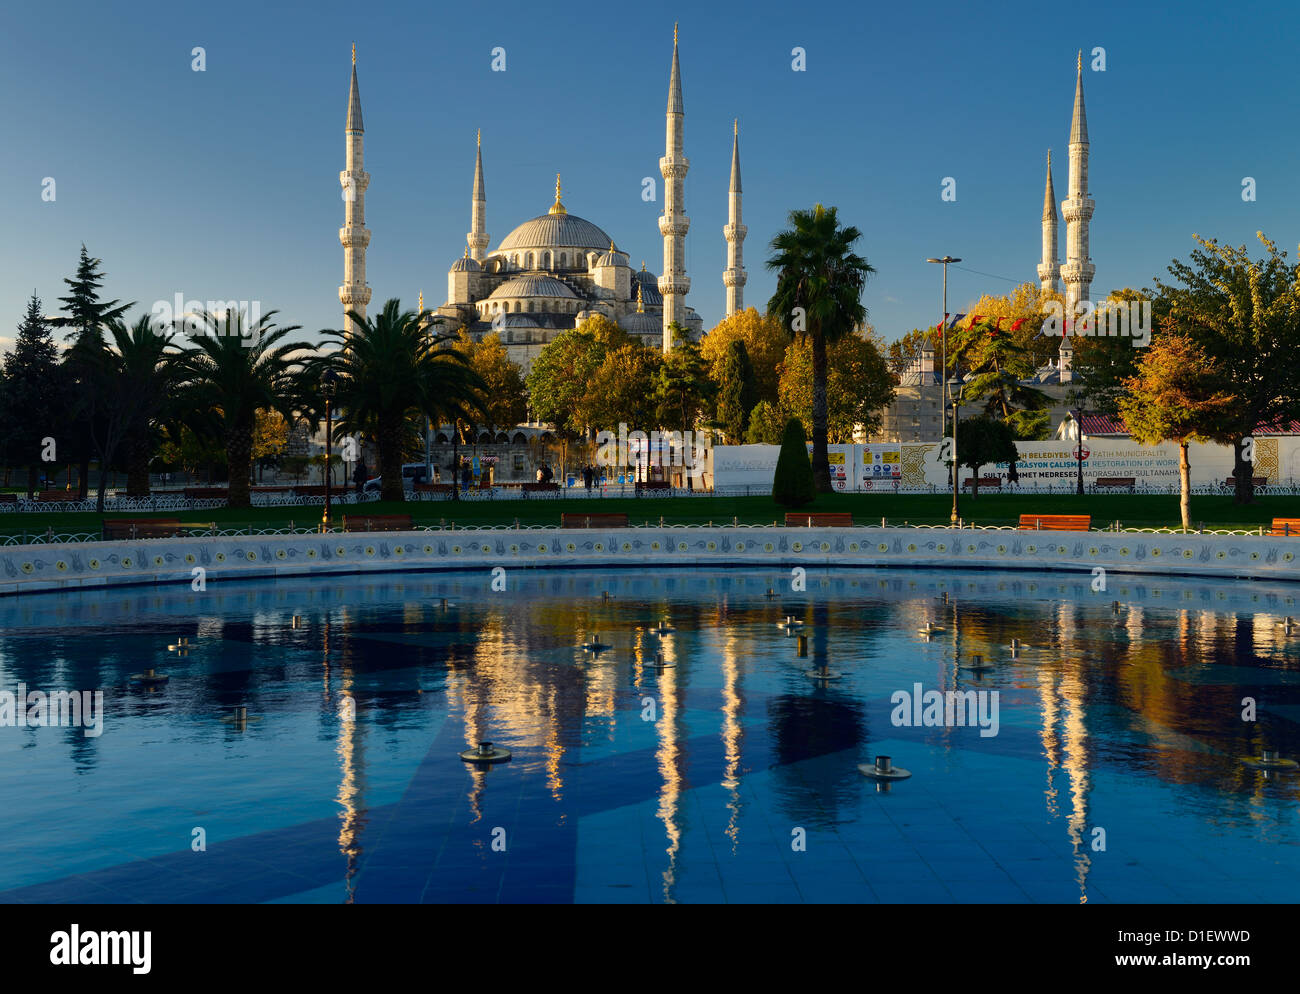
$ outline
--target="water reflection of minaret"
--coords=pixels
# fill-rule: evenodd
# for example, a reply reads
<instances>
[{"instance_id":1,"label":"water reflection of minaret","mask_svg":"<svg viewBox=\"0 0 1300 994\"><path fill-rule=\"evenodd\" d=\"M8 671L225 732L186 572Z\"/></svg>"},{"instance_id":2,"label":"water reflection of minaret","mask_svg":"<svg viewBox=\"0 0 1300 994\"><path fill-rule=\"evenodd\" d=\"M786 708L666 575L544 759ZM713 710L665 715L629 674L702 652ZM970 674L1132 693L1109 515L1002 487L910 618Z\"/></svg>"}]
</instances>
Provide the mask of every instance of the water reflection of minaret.
<instances>
[{"instance_id":1,"label":"water reflection of minaret","mask_svg":"<svg viewBox=\"0 0 1300 994\"><path fill-rule=\"evenodd\" d=\"M1042 738L1048 763L1047 808L1054 817L1057 813L1056 800L1055 769L1062 768L1069 783L1070 806L1067 818L1067 834L1072 846L1081 903L1087 903L1087 878L1091 863L1089 854L1091 844L1089 795L1091 787L1086 719L1087 687L1080 668L1087 665L1078 653L1079 626L1077 616L1079 604L1062 599L1057 605L1055 630L1058 634L1056 644L1043 647L1044 651L1063 661L1056 679L1040 677L1043 699L1043 720Z\"/></svg>"},{"instance_id":2,"label":"water reflection of minaret","mask_svg":"<svg viewBox=\"0 0 1300 994\"><path fill-rule=\"evenodd\" d=\"M337 708L339 727L336 750L340 761L340 783L336 802L342 807L339 846L347 861L345 881L347 892L346 903L354 903L355 879L362 850L360 840L366 821L366 809L364 805L364 758L361 723L357 719L357 709L353 694L354 672L350 645L346 643L339 664L339 690ZM327 612L324 625L323 652L327 703L329 699L330 673L330 620ZM345 607L341 612L344 630L348 630L349 622Z\"/></svg>"},{"instance_id":3,"label":"water reflection of minaret","mask_svg":"<svg viewBox=\"0 0 1300 994\"><path fill-rule=\"evenodd\" d=\"M739 820L742 808L740 790L741 746L743 735L743 699L741 691L741 672L737 650L739 640L730 633L734 630L720 625L720 630L728 633L724 638L722 646L723 706L722 739L724 750L724 770L722 785L728 795L727 807L730 813L726 834L731 841L733 855L739 842Z\"/></svg>"},{"instance_id":4,"label":"water reflection of minaret","mask_svg":"<svg viewBox=\"0 0 1300 994\"><path fill-rule=\"evenodd\" d=\"M655 724L658 740L656 758L663 783L660 793L657 815L664 825L667 841L666 854L669 862L662 875L664 903L676 903L673 894L676 882L677 859L681 849L682 833L679 821L681 798L684 789L681 768L684 759L680 742L682 731L679 727L680 719L681 691L677 683L681 668L676 665L660 669L657 676L660 704L659 720ZM672 644L665 644L662 649L665 661L677 662Z\"/></svg>"}]
</instances>

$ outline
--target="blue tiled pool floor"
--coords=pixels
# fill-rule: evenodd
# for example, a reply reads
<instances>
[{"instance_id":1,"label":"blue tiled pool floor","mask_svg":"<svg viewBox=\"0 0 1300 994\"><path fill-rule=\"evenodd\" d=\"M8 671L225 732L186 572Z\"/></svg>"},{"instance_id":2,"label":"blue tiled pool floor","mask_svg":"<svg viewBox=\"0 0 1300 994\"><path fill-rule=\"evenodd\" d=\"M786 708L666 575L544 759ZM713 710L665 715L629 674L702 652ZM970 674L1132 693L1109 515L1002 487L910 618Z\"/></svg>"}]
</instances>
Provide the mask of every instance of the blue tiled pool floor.
<instances>
[{"instance_id":1,"label":"blue tiled pool floor","mask_svg":"<svg viewBox=\"0 0 1300 994\"><path fill-rule=\"evenodd\" d=\"M532 574L515 594L492 601L470 579L366 582L323 595L298 580L236 587L225 604L173 593L125 596L111 624L50 630L11 624L0 639L0 686L105 687L105 734L89 740L73 729L0 729L0 902L930 903L1291 902L1300 891L1300 776L1254 772L1239 760L1269 743L1295 755L1300 696L1296 649L1264 639L1241 614L1129 602L1125 643L1097 641L1111 602L1000 594L996 576L949 607L936 602L941 577L868 593L839 576L830 593L773 604L760 596L770 580L713 572L662 578ZM987 738L976 729L895 726L891 694L920 682L927 688L997 690L1001 727ZM513 750L510 763L473 768L455 754L482 738ZM857 768L884 753L913 776L882 791ZM787 612L806 618L811 658L801 658L773 622ZM173 677L156 695L128 689L125 676L152 664ZM923 642L915 630L951 607L952 638ZM661 616L677 629L661 641L672 668L650 666L660 641L646 631ZM593 630L615 648L594 663L574 646ZM954 664L980 650L999 667L978 679ZM820 686L803 672L822 658L845 676ZM196 642L188 659L167 654L165 642L184 631ZM1018 661L999 650L1015 635L1040 647ZM240 703L254 719L241 730L219 720ZM1243 725L1239 701L1257 695L1261 721ZM620 604L600 604L601 589L613 589Z\"/></svg>"}]
</instances>

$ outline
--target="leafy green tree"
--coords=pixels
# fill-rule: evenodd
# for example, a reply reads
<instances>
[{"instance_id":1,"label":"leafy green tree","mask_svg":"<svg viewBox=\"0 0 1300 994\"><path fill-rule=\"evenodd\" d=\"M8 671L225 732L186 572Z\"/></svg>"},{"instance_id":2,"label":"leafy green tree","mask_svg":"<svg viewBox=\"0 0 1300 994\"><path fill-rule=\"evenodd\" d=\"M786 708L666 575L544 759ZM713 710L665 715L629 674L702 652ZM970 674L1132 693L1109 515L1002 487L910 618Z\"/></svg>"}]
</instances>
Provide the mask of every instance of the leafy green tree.
<instances>
[{"instance_id":1,"label":"leafy green tree","mask_svg":"<svg viewBox=\"0 0 1300 994\"><path fill-rule=\"evenodd\" d=\"M134 304L122 304L119 300L101 301L99 296L104 280L100 259L90 257L83 243L75 275L63 281L69 288L68 296L60 298L63 314L49 319L50 326L70 329L74 333L71 345L63 358L72 383L70 389L80 402L78 419L69 432L73 455L79 464L79 495L84 498L88 495L90 461L94 451L93 436L104 437L104 429L90 425L87 412L94 409L104 410L107 406L89 394L98 381L93 381L93 368L99 361L105 341L104 332L109 322L120 319Z\"/></svg>"},{"instance_id":2,"label":"leafy green tree","mask_svg":"<svg viewBox=\"0 0 1300 994\"><path fill-rule=\"evenodd\" d=\"M1183 529L1191 528L1189 445L1191 441L1225 441L1239 426L1237 411L1239 403L1223 370L1171 317L1139 361L1137 373L1125 381L1126 395L1120 400L1119 409L1133 438L1144 445L1172 441L1180 446L1180 509Z\"/></svg>"},{"instance_id":3,"label":"leafy green tree","mask_svg":"<svg viewBox=\"0 0 1300 994\"><path fill-rule=\"evenodd\" d=\"M634 342L629 343L610 352L591 378L581 405L585 422L599 430L617 431L620 423L628 424L630 430L649 431L657 425L657 406L653 391L663 364L662 351Z\"/></svg>"},{"instance_id":4,"label":"leafy green tree","mask_svg":"<svg viewBox=\"0 0 1300 994\"><path fill-rule=\"evenodd\" d=\"M1194 236L1201 247L1191 253L1190 265L1174 260L1169 267L1173 282L1156 281L1157 290L1168 303L1169 313L1176 325L1204 352L1231 385L1237 404L1228 438L1234 446L1235 503L1244 504L1253 502L1253 467L1245 460L1244 441L1261 425L1271 425L1300 416L1300 377L1294 360L1300 349L1300 267L1291 265L1262 232L1257 233L1266 253L1262 259L1251 259L1244 245L1236 248Z\"/></svg>"},{"instance_id":5,"label":"leafy green tree","mask_svg":"<svg viewBox=\"0 0 1300 994\"><path fill-rule=\"evenodd\" d=\"M301 342L280 344L285 335L299 330L299 326L278 326L271 320L277 311L269 311L252 324L238 311L199 314L202 330L176 361L188 403L206 413L224 449L229 476L229 507L250 507L250 476L257 412L273 410L292 420L294 403L300 392L298 377L300 366L292 354L313 347Z\"/></svg>"},{"instance_id":6,"label":"leafy green tree","mask_svg":"<svg viewBox=\"0 0 1300 994\"><path fill-rule=\"evenodd\" d=\"M828 453L828 345L866 322L866 311L860 300L868 277L874 270L867 261L852 250L862 235L856 227L840 227L836 208L817 205L810 211L793 210L789 216L790 228L777 234L770 243L773 254L765 264L777 273L777 285L767 309L789 323L794 336L811 338L813 385L812 407L813 475L818 492L832 492Z\"/></svg>"},{"instance_id":7,"label":"leafy green tree","mask_svg":"<svg viewBox=\"0 0 1300 994\"><path fill-rule=\"evenodd\" d=\"M500 428L514 426L525 420L527 413L522 372L519 366L511 361L498 333L493 332L484 336L476 343L467 331L461 329L453 347L466 356L469 368L485 383L480 395L483 426L494 432Z\"/></svg>"},{"instance_id":8,"label":"leafy green tree","mask_svg":"<svg viewBox=\"0 0 1300 994\"><path fill-rule=\"evenodd\" d=\"M674 337L674 346L663 358L655 382L655 398L658 404L658 420L661 425L681 432L692 431L712 402L714 384L708 373L708 365L701 353L699 345L691 340L679 326L674 324L669 327Z\"/></svg>"},{"instance_id":9,"label":"leafy green tree","mask_svg":"<svg viewBox=\"0 0 1300 994\"><path fill-rule=\"evenodd\" d=\"M751 413L749 424L744 441L750 444L780 444L784 434L785 427L789 420L788 415L784 414L777 405L765 400L760 400Z\"/></svg>"},{"instance_id":10,"label":"leafy green tree","mask_svg":"<svg viewBox=\"0 0 1300 994\"><path fill-rule=\"evenodd\" d=\"M801 422L796 418L791 418L785 427L773 480L773 496L776 503L786 507L797 507L812 501L816 495L812 469L807 450L807 441Z\"/></svg>"},{"instance_id":11,"label":"leafy green tree","mask_svg":"<svg viewBox=\"0 0 1300 994\"><path fill-rule=\"evenodd\" d=\"M304 380L316 389L327 369L336 375L335 404L343 412L334 427L338 435L355 434L375 439L382 481L381 498L387 501L404 501L402 466L404 454L419 448L424 417L436 424L481 418L485 384L462 351L444 346L453 336L432 333L427 312L402 311L399 299L391 298L376 317L366 317L350 312L356 327L351 334L341 330L324 330L322 335L339 340L340 347L307 363Z\"/></svg>"},{"instance_id":12,"label":"leafy green tree","mask_svg":"<svg viewBox=\"0 0 1300 994\"><path fill-rule=\"evenodd\" d=\"M553 424L567 438L577 438L588 426L583 403L586 397L589 383L610 352L629 343L627 336L616 324L598 315L582 322L572 330L563 332L543 348L531 368L525 382L529 393L529 404L536 419Z\"/></svg>"},{"instance_id":13,"label":"leafy green tree","mask_svg":"<svg viewBox=\"0 0 1300 994\"><path fill-rule=\"evenodd\" d=\"M732 343L738 341L743 343L754 371L754 379L759 399L776 403L779 379L779 368L792 336L787 327L774 315L760 315L756 308L750 307L722 320L700 341L701 353L710 365L714 379L720 382L720 368Z\"/></svg>"},{"instance_id":14,"label":"leafy green tree","mask_svg":"<svg viewBox=\"0 0 1300 994\"><path fill-rule=\"evenodd\" d=\"M0 443L5 446L7 459L27 468L27 493L30 498L34 494L41 465L45 438L55 438L58 451L60 430L67 422L65 412L70 402L69 381L59 363L59 355L48 324L41 314L41 300L33 293L18 329L13 349L3 358L3 376L5 387L0 408Z\"/></svg>"},{"instance_id":15,"label":"leafy green tree","mask_svg":"<svg viewBox=\"0 0 1300 994\"><path fill-rule=\"evenodd\" d=\"M869 330L864 335L852 334L841 337L830 345L828 351L829 370L827 382L827 428L829 442L851 443L859 426L868 437L879 428L883 418L883 409L893 402L897 380ZM780 408L801 419L807 431L811 426L814 395L813 367L811 341L805 339L794 341L788 348L781 375Z\"/></svg>"},{"instance_id":16,"label":"leafy green tree","mask_svg":"<svg viewBox=\"0 0 1300 994\"><path fill-rule=\"evenodd\" d=\"M949 366L958 371L967 370L969 375L960 391L960 402L966 405L982 405L986 415L998 418L1010 426L1015 438L1022 440L1042 440L1047 436L1051 401L1047 394L1021 381L1033 373L1033 361L1026 348L1016 341L1009 330L998 329L993 321L982 321L955 332L948 356Z\"/></svg>"},{"instance_id":17,"label":"leafy green tree","mask_svg":"<svg viewBox=\"0 0 1300 994\"><path fill-rule=\"evenodd\" d=\"M1018 458L1012 427L1004 421L985 415L961 420L957 432L957 460L959 465L969 468L973 473L972 497L978 497L980 467L984 465L1001 462L1012 463Z\"/></svg>"},{"instance_id":18,"label":"leafy green tree","mask_svg":"<svg viewBox=\"0 0 1300 994\"><path fill-rule=\"evenodd\" d=\"M1111 415L1118 415L1119 403L1125 394L1124 381L1135 375L1142 352L1129 335L1119 336L1074 336L1071 340L1073 348L1072 366L1076 376L1070 391L1071 405ZM1150 301L1157 324L1168 314L1168 300L1153 297L1153 292L1124 288L1110 292L1102 306Z\"/></svg>"},{"instance_id":19,"label":"leafy green tree","mask_svg":"<svg viewBox=\"0 0 1300 994\"><path fill-rule=\"evenodd\" d=\"M743 340L735 339L728 344L723 360L711 371L716 393L716 421L730 442L737 443L743 439L747 428L750 412L758 402L758 392L753 367Z\"/></svg>"}]
</instances>

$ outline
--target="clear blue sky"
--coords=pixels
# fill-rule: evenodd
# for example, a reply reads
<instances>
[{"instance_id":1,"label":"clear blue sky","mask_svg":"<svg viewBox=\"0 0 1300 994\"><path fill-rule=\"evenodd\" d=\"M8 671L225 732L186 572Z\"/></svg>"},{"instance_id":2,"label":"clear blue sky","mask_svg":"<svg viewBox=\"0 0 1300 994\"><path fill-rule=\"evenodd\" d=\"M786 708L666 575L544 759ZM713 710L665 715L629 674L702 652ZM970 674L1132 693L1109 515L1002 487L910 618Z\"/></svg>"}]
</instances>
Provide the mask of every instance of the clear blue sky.
<instances>
[{"instance_id":1,"label":"clear blue sky","mask_svg":"<svg viewBox=\"0 0 1300 994\"><path fill-rule=\"evenodd\" d=\"M731 121L740 118L750 303L762 308L774 284L763 266L768 242L792 208L828 203L864 232L861 249L878 271L864 298L873 322L888 340L936 318L941 274L923 259L950 252L985 274L950 272L950 310L1036 275L1046 148L1055 149L1057 197L1064 197L1076 49L1106 48L1106 72L1084 71L1092 150L1094 295L1124 285L1144 286L1192 248L1192 232L1250 244L1261 227L1294 256L1300 225L1294 181L1300 161L1294 85L1297 12L1277 4L1007 3L625 4L407 3L303 4L53 3L8 5L0 25L4 139L0 150L0 348L6 345L33 288L53 312L82 242L105 263L108 295L150 306L157 299L258 299L310 333L340 324L340 187L351 42L357 42L365 124L372 307L390 296L443 303L448 265L462 254L469 218L475 127L482 127L492 246L521 221L547 210L560 171L568 209L602 226L635 261L660 269L659 203L642 202L641 177L659 175L674 17L679 19L686 119L690 302L710 327L721 317ZM944 176L957 179L957 203L939 199ZM793 47L807 49L807 72L791 71ZM489 70L495 46L507 51L507 72ZM1245 175L1258 181L1257 202L1240 198ZM206 48L206 72L190 70L194 46ZM40 199L46 176L58 182L55 203Z\"/></svg>"}]
</instances>

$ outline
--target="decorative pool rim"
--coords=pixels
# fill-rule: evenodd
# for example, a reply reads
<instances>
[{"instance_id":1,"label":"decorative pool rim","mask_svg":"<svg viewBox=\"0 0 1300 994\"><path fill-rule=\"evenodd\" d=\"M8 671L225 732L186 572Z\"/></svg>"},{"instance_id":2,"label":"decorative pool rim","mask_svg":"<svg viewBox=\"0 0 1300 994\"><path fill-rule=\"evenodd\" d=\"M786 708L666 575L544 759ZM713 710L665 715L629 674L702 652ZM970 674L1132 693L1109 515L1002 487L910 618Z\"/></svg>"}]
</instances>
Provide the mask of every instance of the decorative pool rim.
<instances>
[{"instance_id":1,"label":"decorative pool rim","mask_svg":"<svg viewBox=\"0 0 1300 994\"><path fill-rule=\"evenodd\" d=\"M687 530L649 528L627 529L493 529L350 534L218 536L0 548L0 596L126 585L173 584L274 577L474 570L499 566L521 568L601 568L747 566L862 569L1092 571L1157 575L1300 581L1300 537L1086 532L988 532L969 529L952 530L807 528L698 528Z\"/></svg>"}]
</instances>

